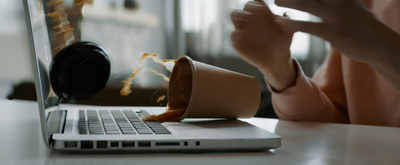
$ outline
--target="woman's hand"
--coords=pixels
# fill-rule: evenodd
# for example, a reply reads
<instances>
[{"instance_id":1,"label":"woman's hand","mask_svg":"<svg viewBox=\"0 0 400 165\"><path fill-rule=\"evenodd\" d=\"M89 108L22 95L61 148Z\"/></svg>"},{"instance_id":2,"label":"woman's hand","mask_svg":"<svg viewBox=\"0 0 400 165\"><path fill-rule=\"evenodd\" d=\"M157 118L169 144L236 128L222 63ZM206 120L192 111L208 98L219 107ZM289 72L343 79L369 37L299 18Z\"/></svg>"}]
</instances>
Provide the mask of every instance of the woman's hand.
<instances>
[{"instance_id":1,"label":"woman's hand","mask_svg":"<svg viewBox=\"0 0 400 165\"><path fill-rule=\"evenodd\" d=\"M284 18L277 18L276 21L285 29L289 31L295 32L299 31L312 34L320 37L331 43L331 45L348 57L354 60L367 63L373 66L378 65L377 63L385 63L391 55L400 52L398 49L400 46L400 38L398 34L386 26L374 17L374 16L366 7L361 4L360 0L275 0L275 3L279 6L297 9L317 16L323 19L322 23L296 21Z\"/></svg>"},{"instance_id":2,"label":"woman's hand","mask_svg":"<svg viewBox=\"0 0 400 165\"><path fill-rule=\"evenodd\" d=\"M293 32L286 31L277 25L273 20L277 17L272 13L267 5L261 0L257 0L253 1L249 1L246 5L243 10L237 10L232 13L231 18L236 30L231 34L233 45L246 61L255 66L263 73L266 79L273 88L278 91L281 91L294 84L296 78L296 74L290 54L290 48Z\"/></svg>"}]
</instances>

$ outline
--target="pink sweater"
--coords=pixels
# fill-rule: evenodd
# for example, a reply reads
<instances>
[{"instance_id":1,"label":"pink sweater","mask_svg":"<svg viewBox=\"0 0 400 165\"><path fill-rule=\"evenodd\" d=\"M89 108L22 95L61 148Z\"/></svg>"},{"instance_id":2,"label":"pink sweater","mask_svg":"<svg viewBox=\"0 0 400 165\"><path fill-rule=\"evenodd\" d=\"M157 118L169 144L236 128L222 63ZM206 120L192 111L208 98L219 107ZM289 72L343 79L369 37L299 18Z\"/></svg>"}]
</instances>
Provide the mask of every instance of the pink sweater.
<instances>
[{"instance_id":1,"label":"pink sweater","mask_svg":"<svg viewBox=\"0 0 400 165\"><path fill-rule=\"evenodd\" d=\"M272 101L279 118L287 120L310 121L344 123L400 127L400 94L391 84L371 67L367 64L354 61L344 56L339 52L333 49L322 66L313 79L307 78L302 71L301 67L296 63L298 71L298 78L295 86L287 89L279 93L273 92ZM379 19L391 28L400 33L400 0L371 0L368 4Z\"/></svg>"}]
</instances>

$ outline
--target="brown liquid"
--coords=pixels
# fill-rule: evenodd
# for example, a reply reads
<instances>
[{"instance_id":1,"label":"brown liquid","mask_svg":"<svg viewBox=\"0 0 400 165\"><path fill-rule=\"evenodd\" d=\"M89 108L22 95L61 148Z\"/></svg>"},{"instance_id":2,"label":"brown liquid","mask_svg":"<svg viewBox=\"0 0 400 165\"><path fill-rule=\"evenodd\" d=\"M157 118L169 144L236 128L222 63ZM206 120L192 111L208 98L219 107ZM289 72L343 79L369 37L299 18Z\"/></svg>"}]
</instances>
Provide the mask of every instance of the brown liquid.
<instances>
[{"instance_id":1,"label":"brown liquid","mask_svg":"<svg viewBox=\"0 0 400 165\"><path fill-rule=\"evenodd\" d=\"M64 3L63 5L64 0L56 0L50 2L45 5L48 7L52 7L53 11L53 12L45 14L47 15L45 16L50 17L54 19L56 24L53 28L55 32L55 36L60 43L59 45L55 47L55 50L58 51L64 48L75 41L74 34L74 27L73 29L68 21L68 16L65 10Z\"/></svg>"},{"instance_id":2,"label":"brown liquid","mask_svg":"<svg viewBox=\"0 0 400 165\"><path fill-rule=\"evenodd\" d=\"M174 122L182 120L182 117L186 111L187 107L188 107L191 95L193 79L191 67L186 59L176 60L163 60L159 58L156 54L149 54L145 53L139 61L139 65L134 68L133 74L123 81L123 87L121 91L121 96L127 96L132 92L130 88L133 81L135 77L144 67L143 61L149 58L153 60L154 62L163 65L166 69L165 63L174 61L175 65L172 73L170 78L158 72L151 68L147 70L156 75L164 78L164 80L170 83L169 96L169 102L167 107L167 111L162 114L158 115L153 115L143 119L143 120L147 121L166 122ZM157 99L157 104L158 103L165 99L165 96L161 96L161 97Z\"/></svg>"},{"instance_id":3,"label":"brown liquid","mask_svg":"<svg viewBox=\"0 0 400 165\"><path fill-rule=\"evenodd\" d=\"M165 63L172 62L176 60L163 60L159 58L157 54L152 54L144 53L139 61L139 62L138 66L135 67L132 74L126 79L121 83L123 83L123 87L119 94L122 96L127 96L132 92L131 88L132 82L137 74L144 68L144 62L146 59L150 59L154 61L155 63L163 65L168 71L168 69L165 65ZM158 75L160 76L163 74L161 74L157 72L153 69L149 69L149 71L153 72L153 73ZM170 79L166 76L164 74L162 77L163 77L165 76L164 80ZM153 70L155 71L152 71Z\"/></svg>"},{"instance_id":4,"label":"brown liquid","mask_svg":"<svg viewBox=\"0 0 400 165\"><path fill-rule=\"evenodd\" d=\"M151 68L149 68L148 71L152 72L154 75L162 77L166 82L169 82L170 80L167 76L161 73L160 73L157 71Z\"/></svg>"},{"instance_id":5,"label":"brown liquid","mask_svg":"<svg viewBox=\"0 0 400 165\"><path fill-rule=\"evenodd\" d=\"M159 103L164 100L165 100L166 96L164 95L162 96L161 96L157 99L157 103Z\"/></svg>"},{"instance_id":6,"label":"brown liquid","mask_svg":"<svg viewBox=\"0 0 400 165\"><path fill-rule=\"evenodd\" d=\"M167 122L178 121L182 120L182 117L185 113L190 101L193 81L192 72L190 64L184 59L182 60L175 61L175 65L170 79L169 100L167 111L162 114L150 116L144 119L146 121Z\"/></svg>"}]
</instances>

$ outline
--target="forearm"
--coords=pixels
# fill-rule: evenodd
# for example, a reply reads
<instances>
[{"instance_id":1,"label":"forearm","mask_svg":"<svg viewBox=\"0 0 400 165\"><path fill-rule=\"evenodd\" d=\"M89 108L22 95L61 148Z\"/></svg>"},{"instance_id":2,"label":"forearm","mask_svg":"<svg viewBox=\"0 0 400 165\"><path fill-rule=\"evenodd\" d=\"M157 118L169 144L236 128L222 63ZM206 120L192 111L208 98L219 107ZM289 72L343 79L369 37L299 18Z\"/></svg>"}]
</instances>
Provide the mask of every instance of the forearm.
<instances>
[{"instance_id":1,"label":"forearm","mask_svg":"<svg viewBox=\"0 0 400 165\"><path fill-rule=\"evenodd\" d=\"M297 61L293 60L294 68L296 72L296 77L294 85L289 87L282 91L271 90L272 94L272 101L274 108L280 119L286 120L305 121L329 122L344 123L348 122L347 116L343 113L342 109L335 105L329 96L329 94L334 95L339 95L335 92L339 92L342 90L327 90L335 93L326 93L314 82L305 76L300 66ZM328 86L328 88L339 88L334 86L335 82L331 81L329 81L333 84ZM319 72L322 74L326 74L330 75L333 73ZM269 84L268 84L271 88L273 87ZM321 68L324 69L326 72L326 68Z\"/></svg>"},{"instance_id":2,"label":"forearm","mask_svg":"<svg viewBox=\"0 0 400 165\"><path fill-rule=\"evenodd\" d=\"M396 48L395 45L393 51L390 51L381 56L380 60L374 61L376 62L372 62L369 64L387 80L400 92L400 43Z\"/></svg>"}]
</instances>

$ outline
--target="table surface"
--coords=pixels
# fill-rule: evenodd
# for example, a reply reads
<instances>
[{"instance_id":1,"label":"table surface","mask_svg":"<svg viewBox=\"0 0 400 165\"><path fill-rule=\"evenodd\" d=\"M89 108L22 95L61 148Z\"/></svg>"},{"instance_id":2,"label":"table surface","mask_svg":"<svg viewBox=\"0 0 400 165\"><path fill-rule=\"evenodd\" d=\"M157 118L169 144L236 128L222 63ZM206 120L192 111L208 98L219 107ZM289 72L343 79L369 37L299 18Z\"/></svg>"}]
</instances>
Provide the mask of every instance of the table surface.
<instances>
[{"instance_id":1,"label":"table surface","mask_svg":"<svg viewBox=\"0 0 400 165\"><path fill-rule=\"evenodd\" d=\"M329 164L344 164L348 165L359 164L383 164L387 165L392 164L400 165L400 128L377 127L335 124L315 123L293 122L256 118L244 120L259 127L282 136L282 147L275 150L260 152L228 153L182 154L65 154L54 152L46 148L42 140L40 132L38 111L36 102L0 100L0 165L65 165L69 164L80 165L92 164L101 165L153 164L162 165L197 164L201 165L208 164L234 165L236 164L245 165L276 164L296 164L300 165Z\"/></svg>"}]
</instances>

